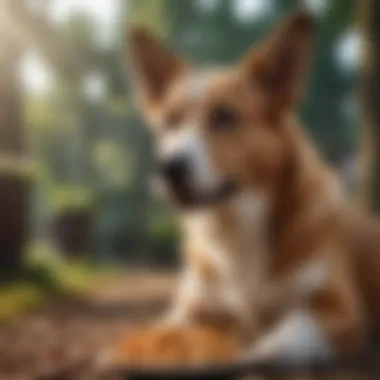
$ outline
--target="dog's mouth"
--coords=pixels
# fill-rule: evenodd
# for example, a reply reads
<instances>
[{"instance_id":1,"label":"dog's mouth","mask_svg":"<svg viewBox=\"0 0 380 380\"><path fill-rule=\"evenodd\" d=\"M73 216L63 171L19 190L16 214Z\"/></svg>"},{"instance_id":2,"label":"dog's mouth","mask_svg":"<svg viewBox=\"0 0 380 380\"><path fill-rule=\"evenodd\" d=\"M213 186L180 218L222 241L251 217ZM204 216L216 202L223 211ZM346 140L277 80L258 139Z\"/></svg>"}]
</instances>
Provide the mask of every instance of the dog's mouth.
<instances>
[{"instance_id":1,"label":"dog's mouth","mask_svg":"<svg viewBox=\"0 0 380 380\"><path fill-rule=\"evenodd\" d=\"M188 209L193 208L203 208L208 207L219 204L229 199L236 191L238 187L235 181L230 180L226 180L219 185L212 189L207 191L196 191L186 186L170 186L170 195L174 200L180 207Z\"/></svg>"}]
</instances>

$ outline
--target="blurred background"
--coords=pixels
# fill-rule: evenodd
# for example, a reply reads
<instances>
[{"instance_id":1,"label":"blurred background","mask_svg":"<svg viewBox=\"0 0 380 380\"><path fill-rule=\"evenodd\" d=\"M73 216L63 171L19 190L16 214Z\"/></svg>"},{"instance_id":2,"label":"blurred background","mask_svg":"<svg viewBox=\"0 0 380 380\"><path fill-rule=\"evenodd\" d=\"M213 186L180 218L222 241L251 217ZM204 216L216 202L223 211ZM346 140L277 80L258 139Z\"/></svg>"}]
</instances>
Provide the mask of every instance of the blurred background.
<instances>
[{"instance_id":1,"label":"blurred background","mask_svg":"<svg viewBox=\"0 0 380 380\"><path fill-rule=\"evenodd\" d=\"M28 373L27 377L58 365L40 364L40 358L50 352L49 360L55 363L68 357L66 338L82 333L84 345L94 348L93 340L101 329L107 335L116 334L130 310L125 302L138 293L138 299L154 297L173 286L169 275L149 276L157 294L144 289L146 268L154 268L168 274L177 263L175 218L169 206L153 198L149 185L154 166L151 151L151 137L133 103L133 90L127 76L128 58L124 35L129 23L143 24L161 36L168 44L186 57L201 63L232 63L261 38L271 26L286 13L297 8L301 2L294 0L0 0L0 350L0 379L11 379L11 374ZM364 194L369 208L379 210L380 185L376 127L379 75L376 71L380 37L376 25L380 20L379 4L375 0L359 1L357 10L353 0L305 0L305 4L315 13L318 24L317 50L307 98L302 107L304 125L328 161L335 167L353 196ZM365 112L359 113L355 84L360 73L364 73L362 91ZM34 342L37 336L47 343L38 355L25 342ZM367 52L359 51L360 27L363 39L368 37ZM9 349L8 341L21 342L13 351ZM28 370L20 369L21 358ZM362 143L364 133L367 143Z\"/></svg>"}]
</instances>

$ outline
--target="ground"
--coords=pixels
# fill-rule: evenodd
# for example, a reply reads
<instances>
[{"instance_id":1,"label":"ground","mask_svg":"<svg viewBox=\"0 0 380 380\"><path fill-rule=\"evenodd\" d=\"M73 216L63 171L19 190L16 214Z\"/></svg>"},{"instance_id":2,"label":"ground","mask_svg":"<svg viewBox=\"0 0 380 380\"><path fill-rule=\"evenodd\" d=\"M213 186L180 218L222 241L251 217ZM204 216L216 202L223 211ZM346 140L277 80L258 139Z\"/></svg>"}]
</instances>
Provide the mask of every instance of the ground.
<instances>
[{"instance_id":1,"label":"ground","mask_svg":"<svg viewBox=\"0 0 380 380\"><path fill-rule=\"evenodd\" d=\"M91 376L94 364L94 359L102 349L111 345L134 323L146 320L158 314L165 307L172 291L175 280L173 275L165 274L141 274L130 274L107 283L107 285L87 292L84 298L76 299L61 299L51 303L40 310L13 319L2 327L0 331L0 380L10 380L73 379L77 380Z\"/></svg>"},{"instance_id":2,"label":"ground","mask_svg":"<svg viewBox=\"0 0 380 380\"><path fill-rule=\"evenodd\" d=\"M133 325L157 316L166 307L175 286L176 278L171 274L138 273L115 276L114 281L107 281L104 285L88 291L81 298L59 299L36 311L14 318L0 327L0 380L99 380L99 371L95 365L95 359L104 349L112 345ZM314 379L349 380L380 379L379 372L373 375L356 375L352 377L345 374L338 376L300 377L296 379ZM379 369L380 351L373 364ZM289 377L278 376L269 378L284 379ZM108 375L101 380L111 380Z\"/></svg>"}]
</instances>

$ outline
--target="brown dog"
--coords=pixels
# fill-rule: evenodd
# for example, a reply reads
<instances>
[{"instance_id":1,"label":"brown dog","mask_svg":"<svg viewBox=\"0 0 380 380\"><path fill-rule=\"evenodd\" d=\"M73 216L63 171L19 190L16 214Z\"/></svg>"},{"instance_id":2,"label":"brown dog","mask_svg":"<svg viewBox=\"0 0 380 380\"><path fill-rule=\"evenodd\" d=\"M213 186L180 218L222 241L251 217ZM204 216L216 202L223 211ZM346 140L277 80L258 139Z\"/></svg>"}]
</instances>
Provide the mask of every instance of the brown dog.
<instances>
[{"instance_id":1,"label":"brown dog","mask_svg":"<svg viewBox=\"0 0 380 380\"><path fill-rule=\"evenodd\" d=\"M307 14L298 11L277 28L261 46L250 53L235 67L204 70L192 67L171 53L146 31L138 28L130 33L131 53L141 107L156 137L159 165L169 193L177 205L182 221L185 268L173 307L165 321L145 331L136 332L123 343L121 354L125 360L149 363L159 360L186 362L202 361L198 354L200 345L215 353L199 355L208 360L230 358L237 350L225 350L229 354L216 356L217 348L231 343L231 333L239 332L245 339L242 355L253 360L271 359L301 361L330 357L361 347L367 336L380 321L380 229L372 222L349 211L336 178L322 160L299 126L294 110L302 92L304 79L310 61L313 38L313 22ZM194 333L206 327L210 328L211 334ZM205 344L210 338L214 344Z\"/></svg>"}]
</instances>

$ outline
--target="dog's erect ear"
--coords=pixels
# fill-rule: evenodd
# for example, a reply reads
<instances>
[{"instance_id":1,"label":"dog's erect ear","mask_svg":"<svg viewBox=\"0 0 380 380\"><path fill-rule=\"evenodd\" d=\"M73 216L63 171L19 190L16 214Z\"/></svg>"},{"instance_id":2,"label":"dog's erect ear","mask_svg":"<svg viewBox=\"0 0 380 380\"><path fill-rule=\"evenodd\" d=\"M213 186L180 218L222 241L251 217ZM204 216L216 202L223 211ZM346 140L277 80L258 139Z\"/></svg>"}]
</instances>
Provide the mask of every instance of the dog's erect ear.
<instances>
[{"instance_id":1,"label":"dog's erect ear","mask_svg":"<svg viewBox=\"0 0 380 380\"><path fill-rule=\"evenodd\" d=\"M311 59L312 48L314 36L314 23L311 15L303 11L298 11L290 16L278 27L271 33L263 45L247 56L244 62L245 68L250 74L255 83L268 95L270 100L273 101L272 106L277 106L277 109L287 107L293 105L301 95L303 81Z\"/></svg>"},{"instance_id":2,"label":"dog's erect ear","mask_svg":"<svg viewBox=\"0 0 380 380\"><path fill-rule=\"evenodd\" d=\"M152 105L156 105L164 95L169 83L183 70L184 66L181 60L173 54L153 35L145 29L141 27L131 27L128 32L128 38L131 58L132 72L135 77L140 95Z\"/></svg>"}]
</instances>

